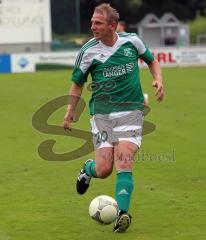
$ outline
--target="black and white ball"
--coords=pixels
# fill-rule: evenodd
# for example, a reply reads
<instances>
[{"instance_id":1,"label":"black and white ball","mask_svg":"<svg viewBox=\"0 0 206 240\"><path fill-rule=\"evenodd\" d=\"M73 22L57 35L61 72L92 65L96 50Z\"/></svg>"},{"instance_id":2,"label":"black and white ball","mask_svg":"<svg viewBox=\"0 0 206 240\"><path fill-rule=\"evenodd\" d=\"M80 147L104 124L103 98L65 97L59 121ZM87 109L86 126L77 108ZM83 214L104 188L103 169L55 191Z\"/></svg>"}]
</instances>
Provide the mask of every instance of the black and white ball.
<instances>
[{"instance_id":1,"label":"black and white ball","mask_svg":"<svg viewBox=\"0 0 206 240\"><path fill-rule=\"evenodd\" d=\"M96 220L98 223L105 224L109 224L113 222L116 218L118 214L118 205L116 201L116 200L109 196L103 195L99 196L98 196L91 201L89 208L89 215L90 215L92 219Z\"/></svg>"}]
</instances>

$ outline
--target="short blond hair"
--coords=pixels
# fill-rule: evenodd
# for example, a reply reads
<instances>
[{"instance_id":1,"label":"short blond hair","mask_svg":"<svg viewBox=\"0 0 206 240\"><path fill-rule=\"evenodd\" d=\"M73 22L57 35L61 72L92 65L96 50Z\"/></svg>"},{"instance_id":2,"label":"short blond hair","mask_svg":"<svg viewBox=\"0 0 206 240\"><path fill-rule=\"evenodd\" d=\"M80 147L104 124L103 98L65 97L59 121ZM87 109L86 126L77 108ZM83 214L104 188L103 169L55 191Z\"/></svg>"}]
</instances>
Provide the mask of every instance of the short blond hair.
<instances>
[{"instance_id":1,"label":"short blond hair","mask_svg":"<svg viewBox=\"0 0 206 240\"><path fill-rule=\"evenodd\" d=\"M99 13L103 15L106 14L108 23L112 23L113 22L118 23L119 19L119 15L118 11L110 6L110 4L104 3L102 4L101 4L96 7L95 6L94 12L95 12Z\"/></svg>"}]
</instances>

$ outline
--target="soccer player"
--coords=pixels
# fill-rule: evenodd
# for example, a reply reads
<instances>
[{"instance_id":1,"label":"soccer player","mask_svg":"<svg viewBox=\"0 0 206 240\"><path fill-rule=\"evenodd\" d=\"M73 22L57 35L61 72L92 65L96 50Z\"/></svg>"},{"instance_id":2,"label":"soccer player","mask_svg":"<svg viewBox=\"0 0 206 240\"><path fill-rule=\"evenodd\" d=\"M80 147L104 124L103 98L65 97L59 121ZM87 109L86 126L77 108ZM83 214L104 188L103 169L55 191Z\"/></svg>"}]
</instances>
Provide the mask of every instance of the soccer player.
<instances>
[{"instance_id":1,"label":"soccer player","mask_svg":"<svg viewBox=\"0 0 206 240\"><path fill-rule=\"evenodd\" d=\"M72 77L73 83L69 91L70 99L64 119L64 128L69 129L71 123L75 117L75 108L81 95L84 84L87 80L88 74L92 76L92 95L89 104L91 119L90 119L95 151L95 159L90 159L85 162L79 174L76 185L78 194L84 194L87 190L89 186L91 178L105 178L110 175L114 167L116 171L116 178L115 197L120 210L113 229L114 232L124 232L131 225L131 217L128 212L133 188L132 161L137 151L140 150L143 119L143 105L144 99L140 83L139 72L137 61L140 58L147 63L153 78L153 85L156 89L155 94L158 101L163 100L163 87L161 71L158 61L153 56L148 48L136 34L132 33L116 33L119 16L118 12L108 4L103 3L95 8L91 21L91 27L94 37L82 47L77 57Z\"/></svg>"}]
</instances>

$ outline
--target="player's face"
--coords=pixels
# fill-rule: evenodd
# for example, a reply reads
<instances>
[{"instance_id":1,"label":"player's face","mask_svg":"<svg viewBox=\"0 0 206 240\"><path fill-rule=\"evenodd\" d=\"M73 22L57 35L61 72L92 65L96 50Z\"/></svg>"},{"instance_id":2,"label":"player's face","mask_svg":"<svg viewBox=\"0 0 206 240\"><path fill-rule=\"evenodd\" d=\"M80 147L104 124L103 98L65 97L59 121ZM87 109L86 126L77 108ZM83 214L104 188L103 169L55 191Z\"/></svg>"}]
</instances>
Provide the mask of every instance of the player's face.
<instances>
[{"instance_id":1,"label":"player's face","mask_svg":"<svg viewBox=\"0 0 206 240\"><path fill-rule=\"evenodd\" d=\"M106 16L99 13L94 12L94 13L91 20L91 29L93 33L94 37L96 40L100 40L104 42L104 40L107 40L110 36L111 38L113 31L114 33L115 27L114 29L114 24L109 24L107 20Z\"/></svg>"}]
</instances>

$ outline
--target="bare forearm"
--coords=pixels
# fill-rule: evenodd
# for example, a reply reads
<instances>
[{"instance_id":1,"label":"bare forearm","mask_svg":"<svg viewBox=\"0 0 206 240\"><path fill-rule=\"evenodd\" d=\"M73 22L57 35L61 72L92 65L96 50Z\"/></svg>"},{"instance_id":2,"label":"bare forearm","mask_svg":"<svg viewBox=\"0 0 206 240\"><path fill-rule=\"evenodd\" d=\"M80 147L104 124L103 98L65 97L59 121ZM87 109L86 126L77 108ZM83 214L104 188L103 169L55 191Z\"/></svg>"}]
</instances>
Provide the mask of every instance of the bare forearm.
<instances>
[{"instance_id":1,"label":"bare forearm","mask_svg":"<svg viewBox=\"0 0 206 240\"><path fill-rule=\"evenodd\" d=\"M82 93L83 87L83 85L79 85L75 83L73 83L70 89L69 94L69 101L67 109L68 111L72 110L70 111L74 111L78 103L80 97Z\"/></svg>"},{"instance_id":2,"label":"bare forearm","mask_svg":"<svg viewBox=\"0 0 206 240\"><path fill-rule=\"evenodd\" d=\"M75 121L75 109L78 103L80 97L82 93L83 87L83 85L80 85L73 83L70 89L69 94L69 102L68 104L66 113L64 117L63 124L65 130L70 129L70 124L71 122Z\"/></svg>"},{"instance_id":3,"label":"bare forearm","mask_svg":"<svg viewBox=\"0 0 206 240\"><path fill-rule=\"evenodd\" d=\"M155 59L149 66L149 68L154 80L157 81L161 81L162 83L162 74L160 66L157 60Z\"/></svg>"},{"instance_id":4,"label":"bare forearm","mask_svg":"<svg viewBox=\"0 0 206 240\"><path fill-rule=\"evenodd\" d=\"M153 82L152 86L156 88L155 95L158 101L162 101L164 97L164 93L163 84L162 74L160 66L157 60L155 59L149 66L150 71L153 77Z\"/></svg>"}]
</instances>

